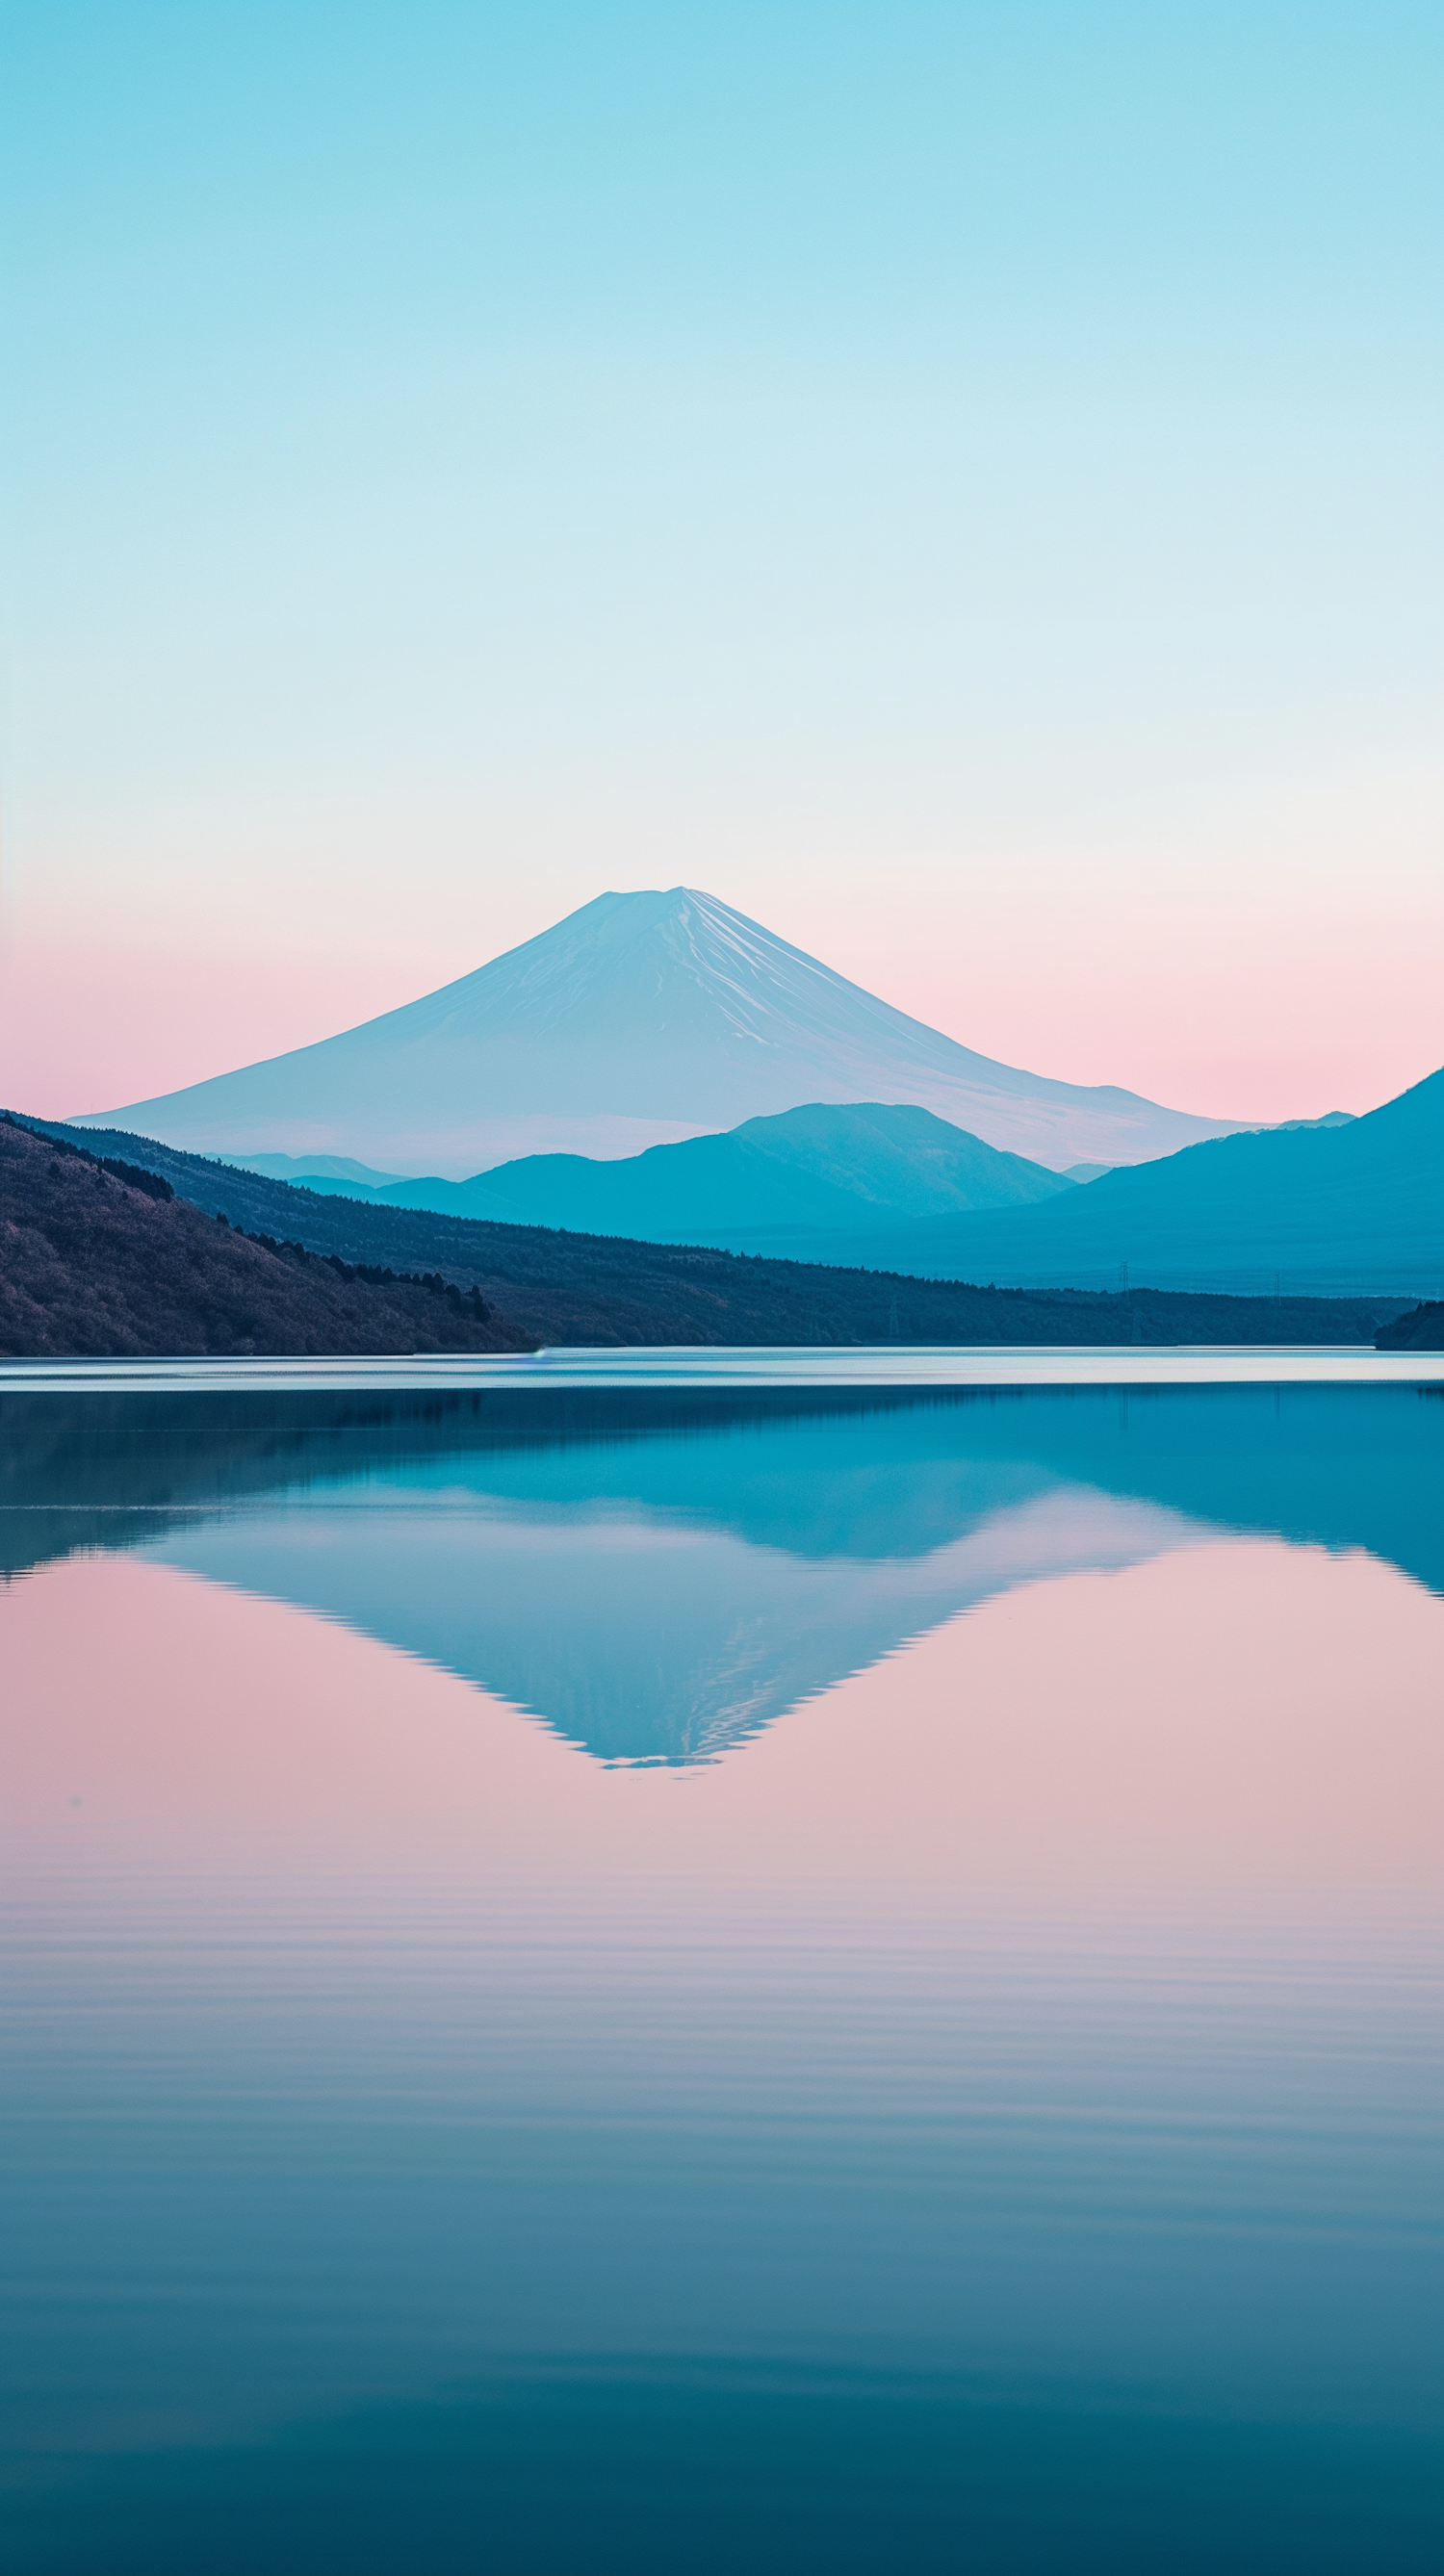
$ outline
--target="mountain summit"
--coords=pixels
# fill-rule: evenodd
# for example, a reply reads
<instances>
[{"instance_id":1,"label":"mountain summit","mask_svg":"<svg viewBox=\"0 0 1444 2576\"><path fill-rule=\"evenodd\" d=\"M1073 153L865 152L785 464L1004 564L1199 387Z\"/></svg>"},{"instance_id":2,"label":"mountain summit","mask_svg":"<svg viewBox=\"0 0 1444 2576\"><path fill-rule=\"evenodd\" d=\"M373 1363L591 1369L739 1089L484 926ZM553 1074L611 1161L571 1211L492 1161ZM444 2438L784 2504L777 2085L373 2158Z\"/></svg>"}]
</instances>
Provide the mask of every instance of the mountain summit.
<instances>
[{"instance_id":1,"label":"mountain summit","mask_svg":"<svg viewBox=\"0 0 1444 2576\"><path fill-rule=\"evenodd\" d=\"M435 993L333 1038L159 1098L91 1114L80 1123L125 1125L186 1149L238 1157L264 1152L343 1154L392 1169L465 1175L521 1155L556 1151L616 1157L815 1102L913 1103L996 1146L1060 1170L1083 1160L1120 1164L1146 1160L1227 1130L1230 1124L1164 1108L1121 1089L1079 1087L994 1063L887 1004L708 894L680 887L664 892L605 893L544 933Z\"/></svg>"}]
</instances>

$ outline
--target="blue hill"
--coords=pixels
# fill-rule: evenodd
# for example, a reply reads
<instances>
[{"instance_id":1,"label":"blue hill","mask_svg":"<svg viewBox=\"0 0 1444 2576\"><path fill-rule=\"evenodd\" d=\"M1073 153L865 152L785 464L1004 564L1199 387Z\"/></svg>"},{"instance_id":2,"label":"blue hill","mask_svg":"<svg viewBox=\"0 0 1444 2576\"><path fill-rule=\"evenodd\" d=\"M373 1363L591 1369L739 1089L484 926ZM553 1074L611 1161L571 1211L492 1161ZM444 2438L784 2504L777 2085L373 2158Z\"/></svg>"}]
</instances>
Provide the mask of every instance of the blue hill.
<instances>
[{"instance_id":1,"label":"blue hill","mask_svg":"<svg viewBox=\"0 0 1444 2576\"><path fill-rule=\"evenodd\" d=\"M1239 1134L1198 1144L1158 1161L1115 1171L1044 1205L898 1225L870 1238L867 1258L915 1275L1032 1285L1115 1286L1126 1263L1131 1284L1249 1293L1280 1284L1294 1294L1396 1293L1437 1297L1444 1286L1444 1073L1442 1068L1393 1101L1350 1123ZM747 1248L842 1262L864 1258L862 1236L838 1232L825 1251L796 1230Z\"/></svg>"},{"instance_id":2,"label":"blue hill","mask_svg":"<svg viewBox=\"0 0 1444 2576\"><path fill-rule=\"evenodd\" d=\"M1251 1294L1281 1286L1289 1294L1439 1296L1444 1289L1444 1069L1363 1118L1229 1135L1080 1184L982 1142L919 1108L873 1104L809 1107L612 1163L565 1155L527 1157L465 1182L400 1182L364 1195L381 1203L661 1242L687 1242L814 1263L1010 1285L1116 1287L1125 1264L1131 1284ZM363 1195L353 1184L315 1178L307 1186Z\"/></svg>"},{"instance_id":3,"label":"blue hill","mask_svg":"<svg viewBox=\"0 0 1444 2576\"><path fill-rule=\"evenodd\" d=\"M915 1105L867 1103L841 1106L815 1104L751 1121L727 1133L653 1147L632 1158L604 1161L569 1154L523 1157L458 1184L438 1178L394 1182L364 1192L379 1202L455 1215L664 1242L697 1242L749 1250L754 1236L775 1228L866 1232L932 1217L1027 1205L1074 1192L1077 1184L1018 1155L997 1149ZM354 1178L308 1173L306 1186L360 1196ZM278 1157L256 1159L272 1169Z\"/></svg>"}]
</instances>

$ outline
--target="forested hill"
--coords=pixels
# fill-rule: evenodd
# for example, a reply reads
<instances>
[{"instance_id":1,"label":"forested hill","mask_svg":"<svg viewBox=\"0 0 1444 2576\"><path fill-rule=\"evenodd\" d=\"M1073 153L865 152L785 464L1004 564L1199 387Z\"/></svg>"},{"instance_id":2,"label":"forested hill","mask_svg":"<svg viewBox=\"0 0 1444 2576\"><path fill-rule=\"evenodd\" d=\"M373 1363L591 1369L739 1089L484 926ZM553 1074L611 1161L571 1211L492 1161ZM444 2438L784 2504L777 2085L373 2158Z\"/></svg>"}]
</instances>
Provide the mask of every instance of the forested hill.
<instances>
[{"instance_id":1,"label":"forested hill","mask_svg":"<svg viewBox=\"0 0 1444 2576\"><path fill-rule=\"evenodd\" d=\"M554 1345L784 1345L901 1342L977 1344L1369 1343L1381 1323L1400 1311L1401 1300L1244 1299L1141 1291L1134 1295L1031 1293L669 1246L461 1219L326 1196L115 1131L74 1131L74 1141L155 1172L206 1214L347 1262L408 1272L439 1272L465 1291L475 1287L527 1342ZM37 1133L67 1137L72 1131L31 1121Z\"/></svg>"},{"instance_id":2,"label":"forested hill","mask_svg":"<svg viewBox=\"0 0 1444 2576\"><path fill-rule=\"evenodd\" d=\"M528 1348L525 1336L485 1299L432 1272L431 1278L383 1276L281 1241L254 1241L209 1217L144 1165L52 1140L0 1119L0 1357L27 1358L381 1354Z\"/></svg>"}]
</instances>

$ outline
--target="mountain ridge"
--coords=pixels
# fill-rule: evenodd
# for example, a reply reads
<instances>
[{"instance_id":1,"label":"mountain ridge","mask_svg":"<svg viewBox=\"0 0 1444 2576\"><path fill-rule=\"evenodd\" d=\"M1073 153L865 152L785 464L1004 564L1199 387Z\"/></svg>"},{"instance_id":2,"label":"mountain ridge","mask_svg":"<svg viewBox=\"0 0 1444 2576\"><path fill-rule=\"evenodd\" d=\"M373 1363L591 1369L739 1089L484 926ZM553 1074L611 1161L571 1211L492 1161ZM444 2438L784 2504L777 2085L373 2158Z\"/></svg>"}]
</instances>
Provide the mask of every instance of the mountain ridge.
<instances>
[{"instance_id":1,"label":"mountain ridge","mask_svg":"<svg viewBox=\"0 0 1444 2576\"><path fill-rule=\"evenodd\" d=\"M1375 1110L1341 1124L1295 1125L1207 1140L1145 1165L1115 1170L1038 1207L922 1220L889 1228L884 1237L838 1234L825 1256L802 1235L756 1237L747 1249L804 1258L854 1259L868 1242L873 1256L917 1276L978 1278L1027 1287L1099 1288L1127 1275L1158 1287L1249 1293L1266 1289L1275 1275L1300 1294L1438 1296L1444 1283L1444 1067Z\"/></svg>"},{"instance_id":2,"label":"mountain ridge","mask_svg":"<svg viewBox=\"0 0 1444 2576\"><path fill-rule=\"evenodd\" d=\"M1020 1156L998 1151L918 1107L900 1104L813 1104L746 1123L725 1134L652 1147L635 1157L600 1161L571 1156L530 1156L453 1184L438 1176L369 1182L365 1193L377 1203L573 1231L685 1244L781 1222L835 1229L929 1215L1029 1203L1077 1186ZM359 1195L356 1177L315 1173L306 1184L324 1194Z\"/></svg>"},{"instance_id":3,"label":"mountain ridge","mask_svg":"<svg viewBox=\"0 0 1444 2576\"><path fill-rule=\"evenodd\" d=\"M828 1267L787 1258L744 1258L724 1250L577 1234L411 1210L315 1192L118 1131L77 1136L90 1149L103 1142L128 1161L157 1173L212 1219L222 1212L255 1240L278 1235L324 1257L394 1272L427 1269L498 1309L530 1342L557 1345L795 1345L899 1342L997 1343L1372 1342L1379 1325L1411 1300L1405 1298L1318 1299L1049 1290L1040 1295L957 1280L898 1276L876 1265L846 1267L834 1249ZM71 1132L54 1123L18 1118L16 1124L48 1137Z\"/></svg>"},{"instance_id":4,"label":"mountain ridge","mask_svg":"<svg viewBox=\"0 0 1444 2576\"><path fill-rule=\"evenodd\" d=\"M539 1156L459 1184L397 1182L371 1193L377 1203L657 1242L692 1243L757 1256L1039 1288L1116 1286L1124 1271L1161 1288L1260 1294L1285 1280L1299 1293L1435 1295L1444 1283L1444 1070L1358 1120L1337 1114L1203 1142L1174 1155L1081 1181L1002 1155L920 1110L875 1104L810 1108L618 1162ZM905 1186L926 1164L951 1157L979 1191L973 1200L908 1205ZM885 1181L869 1188L870 1127L886 1136L891 1157ZM794 1133L809 1152L794 1154L790 1169L779 1150ZM830 1186L830 1168L851 1179L851 1190ZM348 1186L317 1179L318 1190Z\"/></svg>"}]
</instances>

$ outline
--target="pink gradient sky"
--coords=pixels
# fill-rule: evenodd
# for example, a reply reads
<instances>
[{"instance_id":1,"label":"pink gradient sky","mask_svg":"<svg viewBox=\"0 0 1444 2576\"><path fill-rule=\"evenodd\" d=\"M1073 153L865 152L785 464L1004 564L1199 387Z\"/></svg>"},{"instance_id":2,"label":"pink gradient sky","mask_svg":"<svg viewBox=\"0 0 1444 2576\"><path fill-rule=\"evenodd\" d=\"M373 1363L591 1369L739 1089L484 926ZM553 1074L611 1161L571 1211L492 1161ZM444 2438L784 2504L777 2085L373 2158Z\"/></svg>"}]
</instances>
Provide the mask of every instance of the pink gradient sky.
<instances>
[{"instance_id":1,"label":"pink gradient sky","mask_svg":"<svg viewBox=\"0 0 1444 2576\"><path fill-rule=\"evenodd\" d=\"M1385 43L1373 14L1221 4L1204 13L950 8L740 11L571 13L563 46L540 17L381 0L338 45L328 9L268 13L214 0L177 43L166 12L122 0L100 12L13 11L0 116L0 226L27 251L0 274L0 1103L58 1114L117 1106L324 1036L466 972L609 887L701 885L968 1046L1022 1067L1240 1118L1368 1108L1444 1061L1444 478L1437 306L1444 43L1425 12Z\"/></svg>"},{"instance_id":2,"label":"pink gradient sky","mask_svg":"<svg viewBox=\"0 0 1444 2576\"><path fill-rule=\"evenodd\" d=\"M1113 1083L1203 1113L1270 1118L1372 1108L1444 1062L1444 869L1403 871L1386 902L1351 865L1319 866L1308 890L1265 867L1142 873L1064 852L971 869L920 860L879 890L872 869L712 863L688 875L902 1008L995 1059L1073 1081ZM455 869L456 897L416 908L385 884L386 858L375 853L340 872L314 855L310 881L247 863L195 898L119 907L102 883L80 897L12 880L0 954L0 1102L53 1117L120 1105L313 1041L428 991L537 931L606 885L632 882L617 865L532 867L503 895L491 871ZM649 881L677 881L659 865Z\"/></svg>"}]
</instances>

